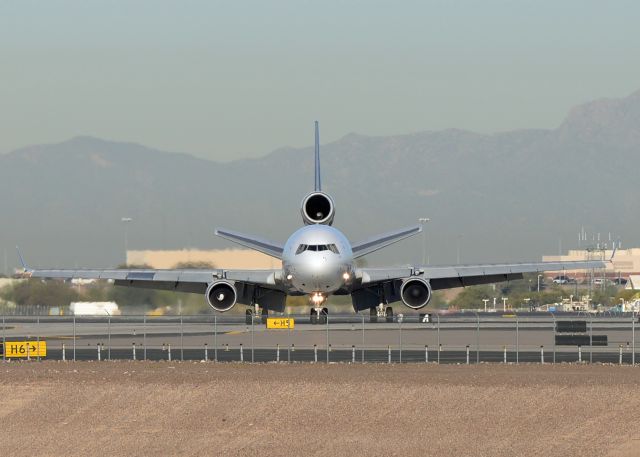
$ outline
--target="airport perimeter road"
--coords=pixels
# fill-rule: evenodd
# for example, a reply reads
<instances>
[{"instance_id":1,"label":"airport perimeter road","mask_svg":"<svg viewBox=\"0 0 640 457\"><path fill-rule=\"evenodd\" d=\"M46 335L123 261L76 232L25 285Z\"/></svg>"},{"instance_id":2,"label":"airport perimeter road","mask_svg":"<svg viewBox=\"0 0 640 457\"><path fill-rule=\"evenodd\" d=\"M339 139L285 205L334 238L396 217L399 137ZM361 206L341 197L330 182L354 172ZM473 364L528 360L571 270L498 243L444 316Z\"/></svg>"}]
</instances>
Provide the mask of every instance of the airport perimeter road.
<instances>
[{"instance_id":1,"label":"airport perimeter road","mask_svg":"<svg viewBox=\"0 0 640 457\"><path fill-rule=\"evenodd\" d=\"M239 317L190 316L158 318L131 316L100 318L5 317L0 336L3 341L46 340L48 349L47 358L60 359L65 359L88 360L103 359L198 360L279 362L431 362L452 363L503 362L602 362L627 364L640 361L640 342L636 335L640 326L632 316L588 318L573 316L558 318L551 315L518 317L511 315L478 318L467 314L429 322L420 322L417 317L399 322L372 322L359 316L336 316L326 325L311 325L306 317L296 317L293 329L268 329L257 318L252 324ZM563 344L558 342L558 336L577 336L583 339L581 343Z\"/></svg>"},{"instance_id":2,"label":"airport perimeter road","mask_svg":"<svg viewBox=\"0 0 640 457\"><path fill-rule=\"evenodd\" d=\"M636 457L640 442L637 428L640 421L639 368L595 365L477 365L473 366L302 364L269 365L162 362L49 362L37 363L0 363L0 419L0 455L14 456L155 455L196 455L271 456L294 455L345 456L465 456Z\"/></svg>"}]
</instances>

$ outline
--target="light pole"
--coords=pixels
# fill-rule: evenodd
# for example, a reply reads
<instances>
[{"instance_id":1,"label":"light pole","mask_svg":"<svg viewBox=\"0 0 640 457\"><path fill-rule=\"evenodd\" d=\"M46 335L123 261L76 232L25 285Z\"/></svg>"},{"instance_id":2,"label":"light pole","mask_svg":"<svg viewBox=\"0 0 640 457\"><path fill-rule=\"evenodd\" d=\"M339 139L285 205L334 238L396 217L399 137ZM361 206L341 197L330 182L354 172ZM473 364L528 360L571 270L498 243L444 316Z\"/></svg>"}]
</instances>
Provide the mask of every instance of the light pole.
<instances>
[{"instance_id":1,"label":"light pole","mask_svg":"<svg viewBox=\"0 0 640 457\"><path fill-rule=\"evenodd\" d=\"M125 260L124 264L126 265L127 263L128 241L128 224L130 224L133 220L132 218L128 217L122 217L121 220L124 226L124 260Z\"/></svg>"},{"instance_id":2,"label":"light pole","mask_svg":"<svg viewBox=\"0 0 640 457\"><path fill-rule=\"evenodd\" d=\"M502 297L503 305L503 312L506 312L506 303L508 299L507 297Z\"/></svg>"},{"instance_id":3,"label":"light pole","mask_svg":"<svg viewBox=\"0 0 640 457\"><path fill-rule=\"evenodd\" d=\"M543 275L538 274L537 277L537 291L539 294L540 290L540 280Z\"/></svg>"},{"instance_id":4,"label":"light pole","mask_svg":"<svg viewBox=\"0 0 640 457\"><path fill-rule=\"evenodd\" d=\"M417 221L421 224L423 233L423 249L422 264L424 265L428 264L427 257L427 237L426 230L424 225L429 222L430 222L430 218L423 217L419 217Z\"/></svg>"}]
</instances>

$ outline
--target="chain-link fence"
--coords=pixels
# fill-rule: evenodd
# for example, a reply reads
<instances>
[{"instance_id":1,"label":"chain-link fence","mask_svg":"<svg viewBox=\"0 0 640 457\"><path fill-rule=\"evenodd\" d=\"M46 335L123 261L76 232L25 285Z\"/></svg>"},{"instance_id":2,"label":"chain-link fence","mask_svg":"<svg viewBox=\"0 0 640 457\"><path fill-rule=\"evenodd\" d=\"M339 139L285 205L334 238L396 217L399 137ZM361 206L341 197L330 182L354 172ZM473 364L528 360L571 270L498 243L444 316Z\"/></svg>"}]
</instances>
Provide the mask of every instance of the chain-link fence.
<instances>
[{"instance_id":1,"label":"chain-link fence","mask_svg":"<svg viewBox=\"0 0 640 457\"><path fill-rule=\"evenodd\" d=\"M596 362L630 364L636 363L638 315L627 314L615 316L512 313L458 313L446 314L394 316L391 320L361 315L330 315L312 322L308 316L292 315L272 317L271 329L262 316L194 315L186 316L3 316L1 325L4 360L16 358L41 358L39 346L46 344L46 360L208 360L225 362L319 362L382 363L478 363L482 362L521 363Z\"/></svg>"}]
</instances>

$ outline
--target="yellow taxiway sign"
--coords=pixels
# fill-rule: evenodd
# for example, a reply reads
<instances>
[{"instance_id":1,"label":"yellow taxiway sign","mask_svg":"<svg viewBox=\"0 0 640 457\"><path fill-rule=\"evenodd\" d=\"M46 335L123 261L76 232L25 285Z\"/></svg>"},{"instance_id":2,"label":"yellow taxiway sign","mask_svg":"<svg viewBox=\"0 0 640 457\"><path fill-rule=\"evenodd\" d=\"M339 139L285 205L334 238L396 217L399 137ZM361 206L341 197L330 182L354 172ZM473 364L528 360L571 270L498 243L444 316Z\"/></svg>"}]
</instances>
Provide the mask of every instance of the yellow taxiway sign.
<instances>
[{"instance_id":1,"label":"yellow taxiway sign","mask_svg":"<svg viewBox=\"0 0 640 457\"><path fill-rule=\"evenodd\" d=\"M46 350L47 348L46 341L6 341L4 349L5 357L8 358L16 358L39 357L46 357Z\"/></svg>"},{"instance_id":2,"label":"yellow taxiway sign","mask_svg":"<svg viewBox=\"0 0 640 457\"><path fill-rule=\"evenodd\" d=\"M293 329L295 325L294 318L267 318L267 329Z\"/></svg>"}]
</instances>

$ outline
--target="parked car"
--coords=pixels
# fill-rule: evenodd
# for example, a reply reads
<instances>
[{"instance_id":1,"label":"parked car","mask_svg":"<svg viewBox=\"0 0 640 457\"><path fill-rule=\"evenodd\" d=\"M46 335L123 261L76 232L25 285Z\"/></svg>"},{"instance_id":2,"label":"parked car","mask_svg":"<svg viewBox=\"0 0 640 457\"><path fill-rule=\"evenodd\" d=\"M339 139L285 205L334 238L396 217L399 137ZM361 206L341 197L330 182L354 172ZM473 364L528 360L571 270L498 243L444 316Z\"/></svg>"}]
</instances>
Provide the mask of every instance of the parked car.
<instances>
[{"instance_id":1,"label":"parked car","mask_svg":"<svg viewBox=\"0 0 640 457\"><path fill-rule=\"evenodd\" d=\"M600 286L604 285L605 286L609 286L614 284L614 282L606 278L594 278L592 284L595 286Z\"/></svg>"},{"instance_id":2,"label":"parked car","mask_svg":"<svg viewBox=\"0 0 640 457\"><path fill-rule=\"evenodd\" d=\"M562 285L569 284L576 284L577 282L575 278L572 278L564 275L560 275L553 278L553 283Z\"/></svg>"},{"instance_id":3,"label":"parked car","mask_svg":"<svg viewBox=\"0 0 640 457\"><path fill-rule=\"evenodd\" d=\"M621 285L623 286L627 284L628 280L625 278L620 277L614 279L613 282L616 285Z\"/></svg>"}]
</instances>

